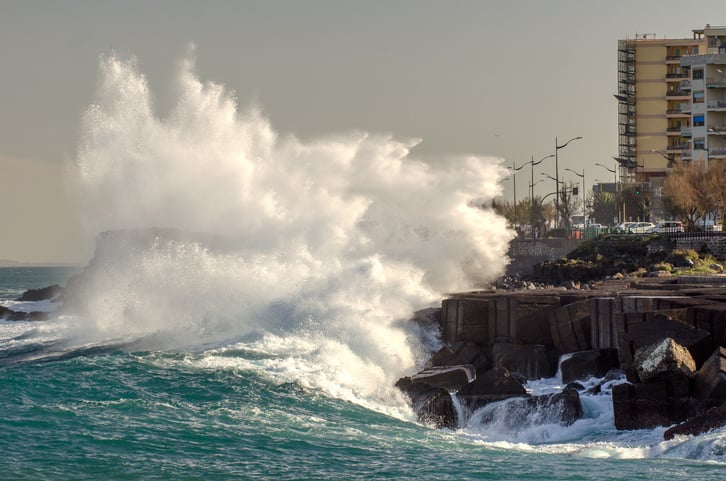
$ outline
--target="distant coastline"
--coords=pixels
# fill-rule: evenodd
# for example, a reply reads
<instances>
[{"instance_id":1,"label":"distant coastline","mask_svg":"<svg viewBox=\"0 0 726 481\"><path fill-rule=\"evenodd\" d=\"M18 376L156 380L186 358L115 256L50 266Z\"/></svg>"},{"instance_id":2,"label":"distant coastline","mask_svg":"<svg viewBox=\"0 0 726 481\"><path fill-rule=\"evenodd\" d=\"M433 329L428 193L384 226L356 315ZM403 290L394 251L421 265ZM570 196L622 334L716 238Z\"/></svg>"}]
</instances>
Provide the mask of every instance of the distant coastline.
<instances>
[{"instance_id":1,"label":"distant coastline","mask_svg":"<svg viewBox=\"0 0 726 481\"><path fill-rule=\"evenodd\" d=\"M30 267L77 267L82 265L81 263L65 262L24 262L5 259L0 259L0 268Z\"/></svg>"}]
</instances>

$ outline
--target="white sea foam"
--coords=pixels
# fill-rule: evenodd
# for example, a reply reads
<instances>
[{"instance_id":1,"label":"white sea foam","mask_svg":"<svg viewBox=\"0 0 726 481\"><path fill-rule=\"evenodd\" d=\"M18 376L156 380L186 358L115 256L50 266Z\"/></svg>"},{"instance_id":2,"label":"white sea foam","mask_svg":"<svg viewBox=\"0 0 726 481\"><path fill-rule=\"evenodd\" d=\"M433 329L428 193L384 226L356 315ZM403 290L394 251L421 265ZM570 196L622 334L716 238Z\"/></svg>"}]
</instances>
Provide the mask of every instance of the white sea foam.
<instances>
[{"instance_id":1,"label":"white sea foam","mask_svg":"<svg viewBox=\"0 0 726 481\"><path fill-rule=\"evenodd\" d=\"M245 361L281 381L291 380L338 397L373 406L400 406L400 395L391 387L397 377L413 369L424 348L400 321L416 310L439 303L442 293L476 287L499 275L506 263L506 248L512 235L501 218L481 206L502 192L499 183L505 173L499 159L469 156L447 158L427 164L409 155L417 140L399 140L387 134L349 132L304 142L292 136L280 136L258 109L240 110L233 95L220 85L198 80L191 60L184 61L176 81L178 102L163 119L155 113L150 88L134 62L111 56L101 61L101 81L96 103L85 113L74 184L82 220L91 236L106 230L172 228L194 235L169 235L169 231L146 231L146 236L113 234L104 241L73 304L77 314L71 336L84 340L127 337L139 339L145 349L207 349L210 345L268 352L263 360ZM211 350L204 363L230 363Z\"/></svg>"}]
</instances>

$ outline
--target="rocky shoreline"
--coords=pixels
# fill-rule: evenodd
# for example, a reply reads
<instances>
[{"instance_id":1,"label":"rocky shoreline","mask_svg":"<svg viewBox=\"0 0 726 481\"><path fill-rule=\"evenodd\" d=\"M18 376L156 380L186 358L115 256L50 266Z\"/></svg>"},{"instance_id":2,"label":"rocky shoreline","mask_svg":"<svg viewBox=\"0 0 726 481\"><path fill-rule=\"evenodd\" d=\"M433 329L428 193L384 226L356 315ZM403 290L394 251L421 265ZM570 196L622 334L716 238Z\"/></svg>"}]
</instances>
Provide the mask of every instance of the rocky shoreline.
<instances>
[{"instance_id":1,"label":"rocky shoreline","mask_svg":"<svg viewBox=\"0 0 726 481\"><path fill-rule=\"evenodd\" d=\"M430 360L424 371L398 381L397 386L408 395L420 420L438 427L456 428L462 420L456 406L464 406L464 417L495 402L516 400L520 409L543 409L565 426L582 417L581 393L606 391L611 397L617 430L650 429L661 426L671 427L665 434L666 439L678 434L697 434L726 424L726 275L695 275L673 277L634 277L620 276L575 287L529 286L454 294L444 299L440 308L417 313L418 322L434 322L439 327L444 345ZM528 381L554 377L559 370L563 387L559 393L542 396L529 395L525 387ZM592 378L601 379L592 386ZM588 389L582 384L589 379Z\"/></svg>"},{"instance_id":2,"label":"rocky shoreline","mask_svg":"<svg viewBox=\"0 0 726 481\"><path fill-rule=\"evenodd\" d=\"M602 280L588 276L554 285L551 279L524 279L512 276L499 279L491 289L448 295L438 308L417 312L416 321L438 326L444 346L430 358L426 369L395 383L409 398L420 420L438 427L457 428L466 417L493 405L504 401L513 418L532 411L547 413L542 420L568 426L584 416L580 395L601 393L612 398L615 428L625 430L669 427L664 437L700 433L726 424L726 274L644 275L642 265L634 273L613 272ZM534 396L527 387L528 382L558 375L562 385L558 392ZM58 285L27 292L17 301L36 301L68 297ZM0 306L0 321L46 320L47 312L18 312ZM567 259L557 262L568 272L573 266ZM669 255L659 261L658 267L675 258ZM555 272L552 264L545 270Z\"/></svg>"}]
</instances>

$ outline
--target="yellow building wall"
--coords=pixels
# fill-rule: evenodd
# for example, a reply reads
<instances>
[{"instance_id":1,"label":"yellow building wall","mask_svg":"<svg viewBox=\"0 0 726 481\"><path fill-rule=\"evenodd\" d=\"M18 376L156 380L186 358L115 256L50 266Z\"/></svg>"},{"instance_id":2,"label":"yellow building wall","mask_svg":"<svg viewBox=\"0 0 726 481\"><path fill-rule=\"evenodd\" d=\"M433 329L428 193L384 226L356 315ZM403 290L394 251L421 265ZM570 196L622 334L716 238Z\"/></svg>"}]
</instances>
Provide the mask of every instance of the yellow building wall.
<instances>
[{"instance_id":1,"label":"yellow building wall","mask_svg":"<svg viewBox=\"0 0 726 481\"><path fill-rule=\"evenodd\" d=\"M636 43L636 48L635 57L636 63L640 62L659 61L664 62L665 60L667 50L663 44L639 42L640 43Z\"/></svg>"},{"instance_id":2,"label":"yellow building wall","mask_svg":"<svg viewBox=\"0 0 726 481\"><path fill-rule=\"evenodd\" d=\"M655 133L657 133L665 138L665 134L668 125L667 120L664 115L662 118L643 118L637 119L637 129L638 133L653 135ZM661 108L661 112L663 111Z\"/></svg>"},{"instance_id":3,"label":"yellow building wall","mask_svg":"<svg viewBox=\"0 0 726 481\"><path fill-rule=\"evenodd\" d=\"M665 113L667 104L665 101L649 101L639 100L636 105L636 117L656 115L665 117ZM639 125L645 119L637 118L636 119Z\"/></svg>"},{"instance_id":4,"label":"yellow building wall","mask_svg":"<svg viewBox=\"0 0 726 481\"><path fill-rule=\"evenodd\" d=\"M636 64L636 82L640 82L644 80L656 80L665 83L665 76L667 72L667 66L663 63L661 64Z\"/></svg>"}]
</instances>

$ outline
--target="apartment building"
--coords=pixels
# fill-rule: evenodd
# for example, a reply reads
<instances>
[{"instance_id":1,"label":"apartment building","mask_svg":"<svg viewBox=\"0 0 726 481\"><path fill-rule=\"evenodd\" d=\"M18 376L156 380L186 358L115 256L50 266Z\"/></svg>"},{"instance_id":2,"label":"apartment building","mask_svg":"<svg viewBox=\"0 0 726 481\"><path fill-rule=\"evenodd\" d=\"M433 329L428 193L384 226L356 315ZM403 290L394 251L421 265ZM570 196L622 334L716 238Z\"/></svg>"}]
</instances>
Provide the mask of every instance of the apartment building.
<instances>
[{"instance_id":1,"label":"apartment building","mask_svg":"<svg viewBox=\"0 0 726 481\"><path fill-rule=\"evenodd\" d=\"M726 27L713 27L707 25L702 29L694 29L692 38L665 38L652 34L640 34L618 42L618 90L615 96L618 101L619 148L617 158L621 184L635 184L645 197L647 207L639 215L652 220L662 219L665 215L661 198L663 181L667 172L678 163L726 156L726 45Z\"/></svg>"}]
</instances>

